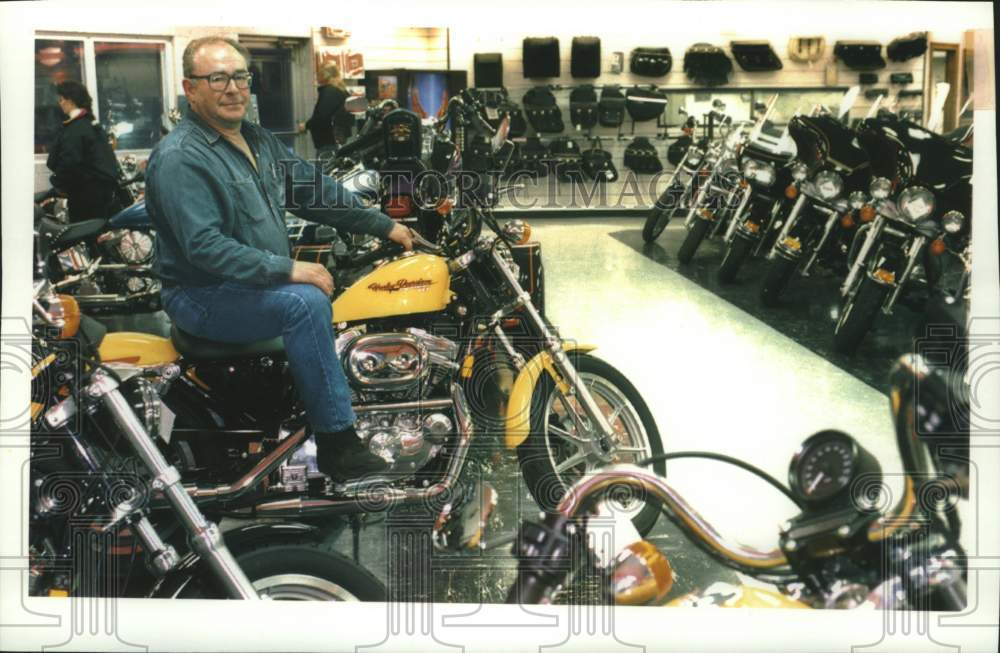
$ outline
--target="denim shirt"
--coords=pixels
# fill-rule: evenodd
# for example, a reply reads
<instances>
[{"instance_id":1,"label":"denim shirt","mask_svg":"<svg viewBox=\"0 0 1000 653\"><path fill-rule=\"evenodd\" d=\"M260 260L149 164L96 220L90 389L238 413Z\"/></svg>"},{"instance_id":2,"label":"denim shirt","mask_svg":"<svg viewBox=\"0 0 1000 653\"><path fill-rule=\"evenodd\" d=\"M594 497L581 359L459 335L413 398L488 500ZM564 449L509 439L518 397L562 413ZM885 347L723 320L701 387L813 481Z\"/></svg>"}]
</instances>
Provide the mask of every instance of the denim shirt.
<instances>
[{"instance_id":1,"label":"denim shirt","mask_svg":"<svg viewBox=\"0 0 1000 653\"><path fill-rule=\"evenodd\" d=\"M284 216L285 210L303 219L328 225L343 231L386 237L396 223L376 209L365 208L360 200L330 177L319 174L311 164L293 154L269 131L245 121L240 129L257 160L256 171L247 157L195 114L191 112L153 149L146 170L146 206L156 232L154 271L166 286L207 286L232 281L264 286L288 281L293 264ZM321 187L321 202L314 203L315 189Z\"/></svg>"}]
</instances>

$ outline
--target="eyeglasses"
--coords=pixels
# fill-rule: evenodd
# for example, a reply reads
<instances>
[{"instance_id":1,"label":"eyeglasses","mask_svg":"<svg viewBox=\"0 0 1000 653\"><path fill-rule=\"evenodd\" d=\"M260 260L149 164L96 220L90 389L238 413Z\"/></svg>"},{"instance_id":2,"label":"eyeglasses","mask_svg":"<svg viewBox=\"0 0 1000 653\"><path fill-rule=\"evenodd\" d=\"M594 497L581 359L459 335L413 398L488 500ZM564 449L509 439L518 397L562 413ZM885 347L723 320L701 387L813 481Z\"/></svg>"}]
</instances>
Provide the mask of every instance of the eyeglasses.
<instances>
[{"instance_id":1,"label":"eyeglasses","mask_svg":"<svg viewBox=\"0 0 1000 653\"><path fill-rule=\"evenodd\" d=\"M253 74L249 72L237 72L231 76L223 72L217 72L207 75L189 75L188 79L206 79L210 88L216 91L225 91L228 87L231 79L234 82L237 89L247 89L252 82Z\"/></svg>"}]
</instances>

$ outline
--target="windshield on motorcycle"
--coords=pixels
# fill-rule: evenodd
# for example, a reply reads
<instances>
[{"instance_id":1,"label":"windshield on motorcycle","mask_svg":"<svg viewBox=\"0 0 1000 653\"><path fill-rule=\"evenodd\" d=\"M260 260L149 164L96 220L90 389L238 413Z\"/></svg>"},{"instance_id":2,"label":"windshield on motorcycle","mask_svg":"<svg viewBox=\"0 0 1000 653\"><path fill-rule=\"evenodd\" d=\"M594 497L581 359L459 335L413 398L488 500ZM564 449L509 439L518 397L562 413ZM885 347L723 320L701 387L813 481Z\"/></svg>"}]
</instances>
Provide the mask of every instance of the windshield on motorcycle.
<instances>
[{"instance_id":1,"label":"windshield on motorcycle","mask_svg":"<svg viewBox=\"0 0 1000 653\"><path fill-rule=\"evenodd\" d=\"M795 116L789 123L789 132L796 145L798 158L812 168L829 162L853 172L868 162L864 151L855 145L855 133L833 116Z\"/></svg>"}]
</instances>

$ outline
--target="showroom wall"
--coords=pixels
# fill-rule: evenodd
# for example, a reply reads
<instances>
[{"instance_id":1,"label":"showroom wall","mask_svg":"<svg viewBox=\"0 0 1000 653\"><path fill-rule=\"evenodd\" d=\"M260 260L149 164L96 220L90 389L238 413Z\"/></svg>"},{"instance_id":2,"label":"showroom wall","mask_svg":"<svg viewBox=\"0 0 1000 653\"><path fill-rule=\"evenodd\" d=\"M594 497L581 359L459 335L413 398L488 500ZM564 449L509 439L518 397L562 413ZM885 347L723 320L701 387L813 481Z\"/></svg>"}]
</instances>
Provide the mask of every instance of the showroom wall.
<instances>
[{"instance_id":1,"label":"showroom wall","mask_svg":"<svg viewBox=\"0 0 1000 653\"><path fill-rule=\"evenodd\" d=\"M824 100L827 105L847 88L858 83L858 73L833 60L833 46L837 40L873 39L885 45L893 38L908 33L895 27L888 32L885 25L832 29L823 29L818 24L798 31L777 23L764 29L723 31L703 24L663 30L664 19L639 19L629 32L594 29L526 32L523 25L501 31L496 28L485 31L453 31L451 42L452 63L471 72L475 52L502 53L504 85L518 104L529 87L551 83L567 129L563 134L575 138L583 149L587 148L587 134L574 129L569 120L569 88L581 84L633 86L654 84L668 94L667 122L672 125L665 140L653 140L660 133L654 120L634 124L634 134L650 137L666 170L672 169L666 159L666 148L679 134L680 115L676 112L682 104L693 116L708 109L714 96L722 99L736 119L748 119L751 94L756 101L766 100L774 89L781 93L775 121L782 124L797 107L808 112L812 101ZM733 59L733 70L727 85L709 88L694 85L683 71L684 52L692 45L703 41L721 47L732 58L728 43L735 40L767 40L783 64L781 71L761 73L744 72ZM621 176L618 181L607 185L607 201L612 208L641 208L650 204L650 176L637 175L639 197L622 164L624 151L633 138L633 125L626 114L622 138L618 138L619 129L597 126L590 133L601 138L601 146L610 152ZM524 79L521 42L525 36L557 36L560 43L560 77L550 79ZM888 61L884 69L877 71L879 82L861 89L887 89L891 101L901 89L923 91L925 56L900 63ZM601 38L601 76L595 79L574 79L570 74L570 53L573 36L596 36ZM641 77L628 72L629 52L637 46L669 47L674 62L669 73L661 78ZM522 194L521 200L542 208L582 206L579 192L574 196L570 185L541 183L534 189ZM818 63L796 63L787 57L789 36L823 36L826 41L826 51ZM905 86L889 85L890 73L911 72L914 82ZM872 102L861 96L850 113L854 117L864 116ZM922 111L922 97L901 100L899 107L912 111ZM623 52L624 72L611 73L612 52ZM661 191L669 181L664 177L654 188ZM814 93L839 88L835 93ZM552 136L543 135L543 143Z\"/></svg>"},{"instance_id":2,"label":"showroom wall","mask_svg":"<svg viewBox=\"0 0 1000 653\"><path fill-rule=\"evenodd\" d=\"M873 39L885 45L894 37L929 27L927 17L911 13L892 21L859 19L848 27L842 20L831 26L822 11L810 10L812 20L756 22L751 28L733 12L725 13L713 4L697 3L698 7L680 6L637 15L634 26L601 29L601 22L589 17L573 16L555 23L562 26L557 30L531 28L532 20L474 20L446 27L398 27L375 24L340 25L349 35L345 38L328 38L322 27L269 21L267 27L154 28L105 17L82 20L69 14L51 23L51 33L97 33L127 36L157 36L171 40L171 89L180 94L181 54L189 39L208 33L276 37L301 42L304 55L297 59L296 106L302 117L307 116L316 93L311 81L314 48L337 45L364 54L365 68L465 69L473 85L472 63L475 52L500 52L503 56L505 85L518 105L526 89L539 84L557 84L555 92L567 128L562 135L574 137L584 149L588 146L587 134L574 130L569 120L568 89L577 83L630 85L652 83L668 93L667 123L677 125L680 105L696 113L708 107L712 97L721 97L737 118L744 118L751 99L766 100L772 90L781 93L777 122L797 108L808 110L813 101L835 104L837 94L858 81L858 74L831 58L836 40ZM698 41L721 46L728 53L731 40L768 40L784 66L779 72L747 73L734 62L728 85L710 89L693 86L683 72L684 50ZM601 146L610 151L623 179L606 187L607 202L619 208L637 208L648 204L648 177L638 176L640 195L627 182L622 156L633 135L650 136L666 169L666 147L678 134L676 127L669 128L666 141L653 139L662 134L655 121L632 124L627 115L619 141L617 128L594 127L590 135L601 137ZM527 80L522 75L522 39L527 36L556 36L560 39L561 75L553 79ZM878 73L879 83L862 89L885 88L892 99L901 89L923 91L927 56L900 63L890 62ZM569 74L571 40L578 35L599 36L602 43L601 77L575 81ZM628 71L629 51L639 45L669 47L673 57L672 70L662 78L637 77ZM813 64L794 63L786 57L789 36L823 36L827 43L823 60ZM521 195L523 199L555 194L553 208L573 203L568 184L545 183ZM934 22L930 39L962 44L962 29L943 18ZM46 188L48 174L43 157L36 157L36 188ZM912 72L914 82L903 87L887 83L892 72ZM916 112L924 110L925 97L902 101L899 107ZM617 74L610 71L613 52L623 53L625 71ZM306 155L312 154L307 136L296 138L296 149ZM864 115L870 101L860 97L851 115Z\"/></svg>"}]
</instances>

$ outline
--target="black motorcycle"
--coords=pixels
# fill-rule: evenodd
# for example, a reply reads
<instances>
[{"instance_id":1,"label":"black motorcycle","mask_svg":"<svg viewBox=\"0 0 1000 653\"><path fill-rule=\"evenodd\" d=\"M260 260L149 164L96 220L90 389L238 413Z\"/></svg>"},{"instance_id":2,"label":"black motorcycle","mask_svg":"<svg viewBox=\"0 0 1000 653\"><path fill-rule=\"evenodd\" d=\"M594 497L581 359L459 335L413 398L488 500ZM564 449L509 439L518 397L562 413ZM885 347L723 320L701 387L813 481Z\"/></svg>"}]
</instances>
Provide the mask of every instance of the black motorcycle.
<instances>
[{"instance_id":1,"label":"black motorcycle","mask_svg":"<svg viewBox=\"0 0 1000 653\"><path fill-rule=\"evenodd\" d=\"M841 289L842 302L834 336L835 348L842 353L853 353L873 325L879 311L890 313L905 291L913 297L920 289L935 288L941 276L942 255L949 251L959 256L966 250L971 229L971 200L972 150L911 122L884 113L880 118L865 125L865 131L893 145L885 156L895 161L896 174L892 177L877 177L871 181L870 194L877 201L875 218L859 230L853 241L849 258L849 271Z\"/></svg>"},{"instance_id":2,"label":"black motorcycle","mask_svg":"<svg viewBox=\"0 0 1000 653\"><path fill-rule=\"evenodd\" d=\"M52 201L55 191L51 190L35 194L34 228L44 234L51 248L48 275L58 291L74 295L81 306L90 313L155 311L160 307L159 282L152 274L153 236L143 200L138 201L106 219L101 218L69 224L59 221Z\"/></svg>"},{"instance_id":3,"label":"black motorcycle","mask_svg":"<svg viewBox=\"0 0 1000 653\"><path fill-rule=\"evenodd\" d=\"M671 219L678 217L688 210L718 160L714 155L719 145L717 141L720 129L728 127L732 119L723 113L724 104L718 100L713 103L713 109L704 116L701 125L701 136L695 140L695 133L700 125L694 115L687 118L682 127L682 134L667 150L667 160L674 167L666 188L649 211L642 232L643 240L648 243L656 240L662 233ZM680 114L686 113L682 107Z\"/></svg>"},{"instance_id":4,"label":"black motorcycle","mask_svg":"<svg viewBox=\"0 0 1000 653\"><path fill-rule=\"evenodd\" d=\"M34 290L30 511L29 542L30 571L28 593L32 596L186 597L256 599L260 597L300 600L385 600L385 589L378 580L343 556L317 547L318 534L313 527L288 522L244 525L223 532L200 508L180 481L180 473L161 453L152 434L161 429L163 418L152 382L141 374L128 376L102 363L95 354L105 331L98 323L79 313L78 303L70 296L56 294L44 275L46 243L36 236L36 280Z\"/></svg>"},{"instance_id":5,"label":"black motorcycle","mask_svg":"<svg viewBox=\"0 0 1000 653\"><path fill-rule=\"evenodd\" d=\"M785 218L781 212L789 207L783 203L786 189L793 184L790 165L795 155L794 143L786 143L783 133L764 126L757 138L749 141L739 152L739 168L746 186L735 217L730 223L724 238L726 250L717 272L718 280L724 284L734 281L745 261L752 253L757 254L770 243L764 236L773 232L770 225Z\"/></svg>"}]
</instances>

